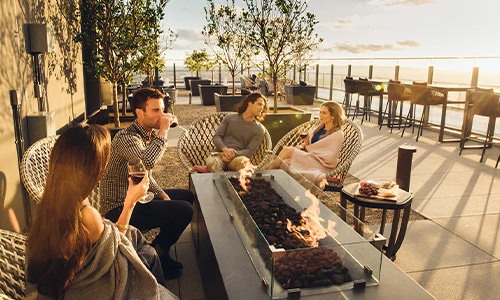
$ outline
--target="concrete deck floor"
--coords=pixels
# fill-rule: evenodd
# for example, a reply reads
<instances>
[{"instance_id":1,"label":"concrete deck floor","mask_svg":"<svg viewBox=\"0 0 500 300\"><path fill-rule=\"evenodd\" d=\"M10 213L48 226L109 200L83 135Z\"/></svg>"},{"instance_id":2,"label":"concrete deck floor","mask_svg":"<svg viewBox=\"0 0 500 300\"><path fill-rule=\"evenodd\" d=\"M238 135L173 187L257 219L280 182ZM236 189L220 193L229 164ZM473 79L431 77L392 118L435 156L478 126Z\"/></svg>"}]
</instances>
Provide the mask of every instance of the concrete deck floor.
<instances>
[{"instance_id":1,"label":"concrete deck floor","mask_svg":"<svg viewBox=\"0 0 500 300\"><path fill-rule=\"evenodd\" d=\"M487 149L484 162L479 164L480 150L465 150L460 157L458 143L438 143L436 131L424 130L423 136L416 143L414 134L407 130L404 137L400 138L400 131L396 129L392 134L386 126L379 131L375 117L369 122L365 122L361 125L364 135L362 150L351 167L350 173L361 179L395 179L398 146L403 145L414 145L418 151L414 154L410 188L415 196L411 207L427 219L410 222L405 239L395 261L397 265L438 299L493 299L500 293L500 192L500 171L494 167L500 151L498 146ZM196 299L204 299L204 295L191 237L190 227L187 229L172 252L185 266L181 279L169 281L169 288L183 300ZM177 129L171 132L170 142L175 141L181 130ZM188 97L178 97L177 104L188 104ZM192 104L201 104L199 97L192 97ZM391 232L388 226L386 234ZM359 116L356 122L360 123Z\"/></svg>"}]
</instances>

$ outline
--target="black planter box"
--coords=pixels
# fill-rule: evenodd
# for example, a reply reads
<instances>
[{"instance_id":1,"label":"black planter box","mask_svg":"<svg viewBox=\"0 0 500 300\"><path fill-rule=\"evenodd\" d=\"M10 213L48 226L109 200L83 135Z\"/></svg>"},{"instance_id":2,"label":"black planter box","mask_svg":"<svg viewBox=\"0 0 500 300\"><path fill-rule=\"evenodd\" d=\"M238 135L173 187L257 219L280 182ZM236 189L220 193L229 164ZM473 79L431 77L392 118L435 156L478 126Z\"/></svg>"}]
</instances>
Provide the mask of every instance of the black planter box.
<instances>
[{"instance_id":1,"label":"black planter box","mask_svg":"<svg viewBox=\"0 0 500 300\"><path fill-rule=\"evenodd\" d=\"M200 84L198 87L201 100L203 105L213 105L215 104L214 99L214 94L216 93L223 94L227 93L227 89L228 87L224 85L211 85Z\"/></svg>"},{"instance_id":2,"label":"black planter box","mask_svg":"<svg viewBox=\"0 0 500 300\"><path fill-rule=\"evenodd\" d=\"M237 112L236 107L241 101L245 96L246 95L223 95L216 93L214 95L215 104L216 108L216 112L220 112L229 111Z\"/></svg>"},{"instance_id":3,"label":"black planter box","mask_svg":"<svg viewBox=\"0 0 500 300\"><path fill-rule=\"evenodd\" d=\"M185 77L184 78L185 88L186 90L190 90L190 85L189 81L192 80L199 80L202 78L198 76L187 76Z\"/></svg>"},{"instance_id":4,"label":"black planter box","mask_svg":"<svg viewBox=\"0 0 500 300\"><path fill-rule=\"evenodd\" d=\"M201 85L209 85L211 84L211 80L197 79L192 79L194 80L189 80L190 87L192 96L200 96L200 94L198 86Z\"/></svg>"},{"instance_id":5,"label":"black planter box","mask_svg":"<svg viewBox=\"0 0 500 300\"><path fill-rule=\"evenodd\" d=\"M314 97L316 89L316 86L301 86L289 85L285 85L286 103L294 105L312 105L314 101Z\"/></svg>"},{"instance_id":6,"label":"black planter box","mask_svg":"<svg viewBox=\"0 0 500 300\"><path fill-rule=\"evenodd\" d=\"M296 113L270 113L266 114L264 121L262 123L269 132L271 137L273 148L281 138L291 130L297 126L301 124L311 120L312 114L313 113L297 111Z\"/></svg>"}]
</instances>

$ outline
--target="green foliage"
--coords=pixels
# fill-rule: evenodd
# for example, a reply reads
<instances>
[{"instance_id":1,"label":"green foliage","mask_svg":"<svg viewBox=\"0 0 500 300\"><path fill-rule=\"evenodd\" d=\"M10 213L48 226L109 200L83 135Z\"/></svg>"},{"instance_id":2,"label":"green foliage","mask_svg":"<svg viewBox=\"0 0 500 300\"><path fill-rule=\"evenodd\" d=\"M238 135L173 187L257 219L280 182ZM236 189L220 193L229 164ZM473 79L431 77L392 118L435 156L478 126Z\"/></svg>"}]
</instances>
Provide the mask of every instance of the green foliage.
<instances>
[{"instance_id":1,"label":"green foliage","mask_svg":"<svg viewBox=\"0 0 500 300\"><path fill-rule=\"evenodd\" d=\"M251 44L262 52L265 57L267 68L263 72L270 76L273 82L276 87L278 79L284 77L288 68L314 50L322 40L317 34L314 34L314 27L318 22L314 14L307 12L307 4L306 0L270 0L266 1L256 0L244 0L246 7L244 14L247 37ZM275 98L275 109L276 107L276 96Z\"/></svg>"},{"instance_id":2,"label":"green foliage","mask_svg":"<svg viewBox=\"0 0 500 300\"><path fill-rule=\"evenodd\" d=\"M114 88L113 95L113 103L115 114L115 126L119 126L118 109L116 94L116 87L118 83L124 84L129 82L134 72L159 64L158 56L159 50L158 40L161 33L160 22L164 16L164 6L171 0L82 0L80 6L73 5L73 11L69 13L71 18L81 17L82 30L76 30L75 39L82 43L82 47L86 47L91 53L91 60L86 62L86 67L97 75L106 79L112 83ZM58 0L62 1L75 2L75 0Z\"/></svg>"},{"instance_id":3,"label":"green foliage","mask_svg":"<svg viewBox=\"0 0 500 300\"><path fill-rule=\"evenodd\" d=\"M164 15L163 9L168 0L132 0L128 1L110 0L92 0L86 2L86 15L84 28L79 35L80 40L89 42L90 37L95 41L96 45L91 66L97 74L112 82L129 81L134 71L139 70L146 65L155 66L158 62L158 39L161 33L160 22Z\"/></svg>"},{"instance_id":4,"label":"green foliage","mask_svg":"<svg viewBox=\"0 0 500 300\"><path fill-rule=\"evenodd\" d=\"M205 15L207 23L203 28L202 33L205 38L205 43L214 54L218 60L222 62L226 67L231 75L233 86L234 86L236 74L239 74L240 67L244 62L248 61L252 53L252 46L247 42L242 9L235 6L234 0L226 0L226 5L215 5L213 0L208 0L208 7L205 7ZM233 96L236 90L233 89Z\"/></svg>"},{"instance_id":5,"label":"green foliage","mask_svg":"<svg viewBox=\"0 0 500 300\"><path fill-rule=\"evenodd\" d=\"M194 50L189 54L187 54L187 56L184 61L184 65L191 71L198 71L203 70L207 71L214 67L216 63L214 59L212 59L205 49L201 49L200 51L196 50Z\"/></svg>"}]
</instances>

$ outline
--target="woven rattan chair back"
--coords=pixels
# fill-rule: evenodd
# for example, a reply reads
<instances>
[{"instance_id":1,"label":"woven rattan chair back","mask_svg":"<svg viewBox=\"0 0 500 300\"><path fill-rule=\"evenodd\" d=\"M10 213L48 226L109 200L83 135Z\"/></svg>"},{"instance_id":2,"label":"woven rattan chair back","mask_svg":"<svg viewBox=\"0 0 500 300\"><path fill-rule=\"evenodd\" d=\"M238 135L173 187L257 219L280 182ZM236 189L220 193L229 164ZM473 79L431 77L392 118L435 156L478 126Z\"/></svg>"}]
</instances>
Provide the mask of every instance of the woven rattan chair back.
<instances>
[{"instance_id":1,"label":"woven rattan chair back","mask_svg":"<svg viewBox=\"0 0 500 300\"><path fill-rule=\"evenodd\" d=\"M326 175L327 178L331 178L328 183L326 190L338 190L342 188L344 180L353 161L360 151L363 138L361 128L350 119L346 119L342 127L344 138L337 167ZM312 120L296 127L280 139L273 149L273 153L276 155L286 146L294 146L299 145L302 141L300 137L300 133L305 132L320 123L316 120Z\"/></svg>"},{"instance_id":2,"label":"woven rattan chair back","mask_svg":"<svg viewBox=\"0 0 500 300\"><path fill-rule=\"evenodd\" d=\"M193 122L193 124L184 132L180 136L177 144L178 156L183 166L190 172L197 172L192 168L196 165L205 165L205 160L215 148L212 140L219 125L225 116L235 112L220 112L201 117ZM264 158L271 149L272 145L271 138L268 131L266 129L263 141L255 153L250 159L252 163L257 166L264 162Z\"/></svg>"},{"instance_id":3,"label":"woven rattan chair back","mask_svg":"<svg viewBox=\"0 0 500 300\"><path fill-rule=\"evenodd\" d=\"M25 299L25 254L26 236L16 233L1 229L0 230L0 299Z\"/></svg>"},{"instance_id":4,"label":"woven rattan chair back","mask_svg":"<svg viewBox=\"0 0 500 300\"><path fill-rule=\"evenodd\" d=\"M50 136L37 141L28 148L23 155L23 157L20 168L21 180L31 199L37 203L41 201L45 187L49 166L50 154L58 136ZM91 192L88 198L91 205L99 211L99 185Z\"/></svg>"}]
</instances>

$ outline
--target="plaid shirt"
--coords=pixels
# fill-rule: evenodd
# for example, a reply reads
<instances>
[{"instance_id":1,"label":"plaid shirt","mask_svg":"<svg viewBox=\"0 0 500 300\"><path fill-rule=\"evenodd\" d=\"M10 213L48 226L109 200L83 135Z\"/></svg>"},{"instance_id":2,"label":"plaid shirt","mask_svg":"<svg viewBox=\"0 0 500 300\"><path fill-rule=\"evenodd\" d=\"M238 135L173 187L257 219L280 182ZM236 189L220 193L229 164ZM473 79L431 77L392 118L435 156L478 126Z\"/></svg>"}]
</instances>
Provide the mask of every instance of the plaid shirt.
<instances>
[{"instance_id":1,"label":"plaid shirt","mask_svg":"<svg viewBox=\"0 0 500 300\"><path fill-rule=\"evenodd\" d=\"M151 170L162 157L167 147L167 142L166 138L154 135L154 131L150 134L135 121L133 124L117 133L112 142L111 147L110 159L107 165L100 183L100 201L101 207L100 211L102 215L115 208L123 205L128 187L128 173L127 162L133 158L140 158L148 170ZM156 182L153 177L151 172L149 172L149 178L150 182L149 191L154 193L155 198L159 198L163 190Z\"/></svg>"}]
</instances>

